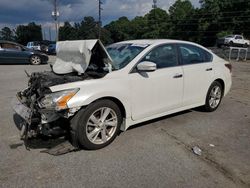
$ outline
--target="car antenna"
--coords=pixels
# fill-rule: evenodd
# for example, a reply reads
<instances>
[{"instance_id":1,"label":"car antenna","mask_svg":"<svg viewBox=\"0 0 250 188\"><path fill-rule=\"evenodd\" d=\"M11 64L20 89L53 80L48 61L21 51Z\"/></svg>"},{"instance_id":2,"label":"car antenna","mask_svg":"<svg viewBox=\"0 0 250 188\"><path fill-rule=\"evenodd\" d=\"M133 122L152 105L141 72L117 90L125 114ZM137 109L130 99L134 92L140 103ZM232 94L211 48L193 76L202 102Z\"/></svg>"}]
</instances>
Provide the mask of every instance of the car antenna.
<instances>
[{"instance_id":1,"label":"car antenna","mask_svg":"<svg viewBox=\"0 0 250 188\"><path fill-rule=\"evenodd\" d=\"M25 70L23 71L26 73L27 77L30 77L29 73Z\"/></svg>"}]
</instances>

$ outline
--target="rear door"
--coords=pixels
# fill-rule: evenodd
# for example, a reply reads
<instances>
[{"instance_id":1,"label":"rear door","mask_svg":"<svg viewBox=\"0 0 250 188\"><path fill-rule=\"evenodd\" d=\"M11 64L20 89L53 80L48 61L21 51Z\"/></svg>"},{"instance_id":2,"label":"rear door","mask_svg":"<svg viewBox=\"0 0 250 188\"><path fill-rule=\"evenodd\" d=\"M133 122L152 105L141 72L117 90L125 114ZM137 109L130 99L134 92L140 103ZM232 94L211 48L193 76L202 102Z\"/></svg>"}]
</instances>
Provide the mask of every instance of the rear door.
<instances>
[{"instance_id":1,"label":"rear door","mask_svg":"<svg viewBox=\"0 0 250 188\"><path fill-rule=\"evenodd\" d=\"M182 65L183 65L184 81L184 83L183 106L188 106L200 104L205 102L207 92L213 80L214 70L213 71L212 55L207 51L197 46L190 44L178 44L178 47Z\"/></svg>"}]
</instances>

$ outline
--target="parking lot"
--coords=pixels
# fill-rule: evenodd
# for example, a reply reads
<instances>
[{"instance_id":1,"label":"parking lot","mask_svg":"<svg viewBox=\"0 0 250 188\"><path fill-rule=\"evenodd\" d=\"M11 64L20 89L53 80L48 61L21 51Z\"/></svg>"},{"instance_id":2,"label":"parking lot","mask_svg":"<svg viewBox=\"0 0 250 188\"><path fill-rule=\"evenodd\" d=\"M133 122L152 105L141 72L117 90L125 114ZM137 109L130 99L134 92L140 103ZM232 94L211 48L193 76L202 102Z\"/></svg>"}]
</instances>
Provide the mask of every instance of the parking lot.
<instances>
[{"instance_id":1,"label":"parking lot","mask_svg":"<svg viewBox=\"0 0 250 188\"><path fill-rule=\"evenodd\" d=\"M50 70L49 65L32 66L28 65L0 65L0 127L0 187L224 187L250 187L250 181L250 62L233 62L233 85L231 91L223 100L220 107L214 113L208 113L195 109L182 112L138 125L119 135L112 144L103 149L95 151L87 151L83 150L69 153L59 156L54 156L40 152L46 149L48 141L37 142L29 152L19 139L19 132L14 123L13 114L10 103L16 92L25 87L28 79L24 70L30 73L35 71ZM195 145L202 149L201 156L195 155L192 150ZM53 57L50 62L54 61Z\"/></svg>"}]
</instances>

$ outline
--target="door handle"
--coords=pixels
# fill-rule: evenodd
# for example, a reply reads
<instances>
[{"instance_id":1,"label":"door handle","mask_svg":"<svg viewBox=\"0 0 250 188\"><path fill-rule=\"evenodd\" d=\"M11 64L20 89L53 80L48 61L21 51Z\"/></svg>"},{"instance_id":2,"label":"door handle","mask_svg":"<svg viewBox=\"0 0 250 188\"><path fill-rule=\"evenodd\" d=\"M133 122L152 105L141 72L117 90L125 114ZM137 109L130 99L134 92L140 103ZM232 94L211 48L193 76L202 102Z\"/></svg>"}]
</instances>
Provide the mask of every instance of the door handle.
<instances>
[{"instance_id":1,"label":"door handle","mask_svg":"<svg viewBox=\"0 0 250 188\"><path fill-rule=\"evenodd\" d=\"M212 71L212 68L207 68L206 71Z\"/></svg>"},{"instance_id":2,"label":"door handle","mask_svg":"<svg viewBox=\"0 0 250 188\"><path fill-rule=\"evenodd\" d=\"M176 74L172 77L175 78L180 78L184 75L180 74Z\"/></svg>"}]
</instances>

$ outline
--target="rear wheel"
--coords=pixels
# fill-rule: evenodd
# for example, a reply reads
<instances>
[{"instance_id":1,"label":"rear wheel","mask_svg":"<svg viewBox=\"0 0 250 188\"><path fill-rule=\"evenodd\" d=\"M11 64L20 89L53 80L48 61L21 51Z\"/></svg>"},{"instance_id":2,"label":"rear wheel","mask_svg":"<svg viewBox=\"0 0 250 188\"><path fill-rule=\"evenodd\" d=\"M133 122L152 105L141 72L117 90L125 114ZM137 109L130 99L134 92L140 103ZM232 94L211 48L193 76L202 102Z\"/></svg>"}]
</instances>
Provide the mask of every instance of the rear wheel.
<instances>
[{"instance_id":1,"label":"rear wheel","mask_svg":"<svg viewBox=\"0 0 250 188\"><path fill-rule=\"evenodd\" d=\"M205 111L210 112L215 111L218 107L220 104L223 94L222 86L219 82L215 81L211 84L211 85L208 91L206 98L206 102L204 106Z\"/></svg>"},{"instance_id":2,"label":"rear wheel","mask_svg":"<svg viewBox=\"0 0 250 188\"><path fill-rule=\"evenodd\" d=\"M42 60L41 59L38 55L33 55L32 57L31 55L30 62L32 65L37 65L41 64Z\"/></svg>"},{"instance_id":3,"label":"rear wheel","mask_svg":"<svg viewBox=\"0 0 250 188\"><path fill-rule=\"evenodd\" d=\"M120 129L120 126L122 122L122 117L121 112L118 106L113 102L109 100L100 100L91 104L77 113L73 118L71 122L71 140L75 146L79 146L90 150L100 149L110 144L116 137Z\"/></svg>"}]
</instances>

